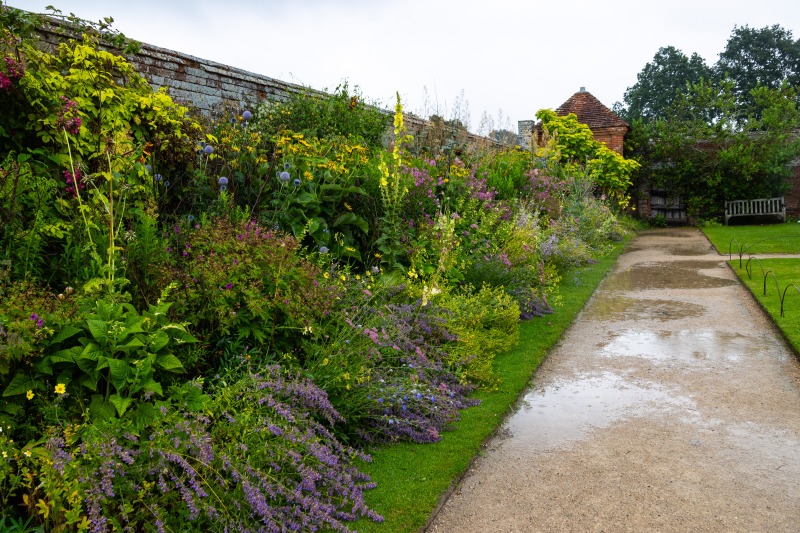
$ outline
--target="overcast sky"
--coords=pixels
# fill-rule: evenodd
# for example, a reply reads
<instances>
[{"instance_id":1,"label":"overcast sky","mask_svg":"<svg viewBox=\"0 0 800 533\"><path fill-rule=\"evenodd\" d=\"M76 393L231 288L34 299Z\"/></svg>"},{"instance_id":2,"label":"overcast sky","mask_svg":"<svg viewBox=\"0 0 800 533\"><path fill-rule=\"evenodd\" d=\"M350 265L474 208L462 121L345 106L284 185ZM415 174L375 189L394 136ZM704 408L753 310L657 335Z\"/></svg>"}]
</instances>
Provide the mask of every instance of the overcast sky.
<instances>
[{"instance_id":1,"label":"overcast sky","mask_svg":"<svg viewBox=\"0 0 800 533\"><path fill-rule=\"evenodd\" d=\"M689 56L696 51L712 66L736 25L757 28L779 24L800 39L800 5L797 0L681 0L661 1L633 0L529 0L157 0L6 0L7 5L42 13L48 4L86 19L114 18L114 26L130 38L317 89L334 89L342 80L359 87L365 98L391 109L398 91L407 110L423 116L435 113L454 119L461 94L469 107L470 130L478 131L484 111L491 116L496 127L516 126L518 120L533 119L538 109L557 107L583 86L608 107L623 99L624 93L661 46L674 46ZM458 114L465 119L464 105Z\"/></svg>"}]
</instances>

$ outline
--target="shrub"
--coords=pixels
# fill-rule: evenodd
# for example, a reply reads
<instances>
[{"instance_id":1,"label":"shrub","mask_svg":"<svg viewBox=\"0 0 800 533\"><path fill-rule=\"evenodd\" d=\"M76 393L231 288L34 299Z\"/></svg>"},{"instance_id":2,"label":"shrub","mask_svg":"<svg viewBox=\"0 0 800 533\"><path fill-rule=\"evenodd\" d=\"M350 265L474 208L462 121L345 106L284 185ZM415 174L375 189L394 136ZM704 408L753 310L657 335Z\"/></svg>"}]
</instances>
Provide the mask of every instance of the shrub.
<instances>
[{"instance_id":1,"label":"shrub","mask_svg":"<svg viewBox=\"0 0 800 533\"><path fill-rule=\"evenodd\" d=\"M506 351L517 344L519 337L519 328L520 308L511 296L507 294L504 288L485 285L470 293L447 295L440 304L451 313L448 322L448 328L456 335L458 340L449 346L447 363L463 365L466 378L490 389L498 384L492 370L492 363L496 354Z\"/></svg>"},{"instance_id":2,"label":"shrub","mask_svg":"<svg viewBox=\"0 0 800 533\"><path fill-rule=\"evenodd\" d=\"M30 473L36 484L15 484L15 496L37 510L28 509L51 530L67 526L98 532L125 529L143 531L222 531L252 529L269 531L330 529L349 532L346 522L365 516L377 521L382 518L365 506L362 493L373 486L355 464L370 457L338 442L326 428L339 418L321 390L299 376L285 376L278 366L264 368L260 375L243 372L226 376L204 395L195 383L171 390L171 401L140 404L135 417L102 426L66 427L53 433L46 443L27 447L10 462L13 477ZM6 449L0 436L0 448Z\"/></svg>"},{"instance_id":3,"label":"shrub","mask_svg":"<svg viewBox=\"0 0 800 533\"><path fill-rule=\"evenodd\" d=\"M192 324L192 330L209 349L208 357L220 357L227 341L236 341L236 346L259 347L265 354L299 353L297 338L302 331L316 327L329 312L336 294L334 289L320 284L321 270L298 255L299 244L296 239L262 227L254 222L237 222L224 218L214 218L191 227L176 223L171 232L172 243L169 250L171 266L163 272L165 280L176 280L172 312ZM198 362L202 368L216 368L218 361L210 360Z\"/></svg>"}]
</instances>

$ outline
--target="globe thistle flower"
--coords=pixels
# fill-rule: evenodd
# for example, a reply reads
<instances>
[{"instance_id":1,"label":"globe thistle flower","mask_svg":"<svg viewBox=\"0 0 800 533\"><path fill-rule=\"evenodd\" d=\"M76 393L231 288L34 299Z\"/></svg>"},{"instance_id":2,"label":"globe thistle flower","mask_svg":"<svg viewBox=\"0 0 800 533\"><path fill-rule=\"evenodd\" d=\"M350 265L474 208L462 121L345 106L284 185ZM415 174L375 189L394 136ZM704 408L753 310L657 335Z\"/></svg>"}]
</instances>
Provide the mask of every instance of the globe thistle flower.
<instances>
[{"instance_id":1,"label":"globe thistle flower","mask_svg":"<svg viewBox=\"0 0 800 533\"><path fill-rule=\"evenodd\" d=\"M203 153L207 155L213 154L214 150L213 146L209 145L205 145L203 149Z\"/></svg>"},{"instance_id":2,"label":"globe thistle flower","mask_svg":"<svg viewBox=\"0 0 800 533\"><path fill-rule=\"evenodd\" d=\"M155 174L154 176L154 180L157 182L161 182L163 178L161 174Z\"/></svg>"},{"instance_id":3,"label":"globe thistle flower","mask_svg":"<svg viewBox=\"0 0 800 533\"><path fill-rule=\"evenodd\" d=\"M224 186L228 184L228 178L224 176L223 176L218 179L218 183L220 186Z\"/></svg>"},{"instance_id":4,"label":"globe thistle flower","mask_svg":"<svg viewBox=\"0 0 800 533\"><path fill-rule=\"evenodd\" d=\"M290 180L291 178L290 174L288 172L284 171L279 174L279 179L284 182L286 182Z\"/></svg>"},{"instance_id":5,"label":"globe thistle flower","mask_svg":"<svg viewBox=\"0 0 800 533\"><path fill-rule=\"evenodd\" d=\"M297 178L293 182L296 187L297 187L301 185L301 180Z\"/></svg>"},{"instance_id":6,"label":"globe thistle flower","mask_svg":"<svg viewBox=\"0 0 800 533\"><path fill-rule=\"evenodd\" d=\"M219 189L222 193L223 192L227 190L227 186L225 185L220 185Z\"/></svg>"},{"instance_id":7,"label":"globe thistle flower","mask_svg":"<svg viewBox=\"0 0 800 533\"><path fill-rule=\"evenodd\" d=\"M323 254L328 253L329 250L328 247L324 246L321 246L319 250L320 253Z\"/></svg>"},{"instance_id":8,"label":"globe thistle flower","mask_svg":"<svg viewBox=\"0 0 800 533\"><path fill-rule=\"evenodd\" d=\"M244 121L248 121L252 119L252 114L249 110L245 110L242 114L242 118Z\"/></svg>"},{"instance_id":9,"label":"globe thistle flower","mask_svg":"<svg viewBox=\"0 0 800 533\"><path fill-rule=\"evenodd\" d=\"M284 163L284 170L289 170L291 167L290 163Z\"/></svg>"}]
</instances>

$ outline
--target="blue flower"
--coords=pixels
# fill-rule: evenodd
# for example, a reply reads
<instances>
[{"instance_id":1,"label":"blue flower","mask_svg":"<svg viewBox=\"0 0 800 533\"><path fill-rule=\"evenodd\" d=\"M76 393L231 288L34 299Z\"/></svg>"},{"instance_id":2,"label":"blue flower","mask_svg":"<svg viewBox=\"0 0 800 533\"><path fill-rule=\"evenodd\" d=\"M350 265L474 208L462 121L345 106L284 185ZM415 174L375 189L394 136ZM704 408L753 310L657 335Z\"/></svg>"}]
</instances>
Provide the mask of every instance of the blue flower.
<instances>
[{"instance_id":1,"label":"blue flower","mask_svg":"<svg viewBox=\"0 0 800 533\"><path fill-rule=\"evenodd\" d=\"M208 154L206 155L213 153L214 151L214 150L213 146L209 145L206 145L203 149L203 153Z\"/></svg>"},{"instance_id":2,"label":"blue flower","mask_svg":"<svg viewBox=\"0 0 800 533\"><path fill-rule=\"evenodd\" d=\"M164 182L164 187L167 188L170 186L170 182L168 180Z\"/></svg>"},{"instance_id":3,"label":"blue flower","mask_svg":"<svg viewBox=\"0 0 800 533\"><path fill-rule=\"evenodd\" d=\"M190 222L194 221L194 216L190 214L187 216L187 220Z\"/></svg>"},{"instance_id":4,"label":"blue flower","mask_svg":"<svg viewBox=\"0 0 800 533\"><path fill-rule=\"evenodd\" d=\"M321 246L319 250L319 252L323 254L328 253L329 250L328 247L324 246Z\"/></svg>"},{"instance_id":5,"label":"blue flower","mask_svg":"<svg viewBox=\"0 0 800 533\"><path fill-rule=\"evenodd\" d=\"M224 176L223 176L218 179L218 184L221 186L227 185L228 183L228 178Z\"/></svg>"},{"instance_id":6,"label":"blue flower","mask_svg":"<svg viewBox=\"0 0 800 533\"><path fill-rule=\"evenodd\" d=\"M252 119L252 114L249 110L245 110L242 114L242 117L244 121L248 121Z\"/></svg>"},{"instance_id":7,"label":"blue flower","mask_svg":"<svg viewBox=\"0 0 800 533\"><path fill-rule=\"evenodd\" d=\"M297 177L294 181L294 184L296 187L301 185L301 180L298 178Z\"/></svg>"},{"instance_id":8,"label":"blue flower","mask_svg":"<svg viewBox=\"0 0 800 533\"><path fill-rule=\"evenodd\" d=\"M148 173L150 173L152 172L152 168L151 165L145 165L144 167Z\"/></svg>"},{"instance_id":9,"label":"blue flower","mask_svg":"<svg viewBox=\"0 0 800 533\"><path fill-rule=\"evenodd\" d=\"M284 171L279 174L279 179L284 182L286 182L290 180L291 178L290 174L288 172Z\"/></svg>"},{"instance_id":10,"label":"blue flower","mask_svg":"<svg viewBox=\"0 0 800 533\"><path fill-rule=\"evenodd\" d=\"M163 179L161 174L155 174L154 176L154 180L157 182L161 182L162 180Z\"/></svg>"},{"instance_id":11,"label":"blue flower","mask_svg":"<svg viewBox=\"0 0 800 533\"><path fill-rule=\"evenodd\" d=\"M284 163L284 170L289 170L291 167L290 163Z\"/></svg>"},{"instance_id":12,"label":"blue flower","mask_svg":"<svg viewBox=\"0 0 800 533\"><path fill-rule=\"evenodd\" d=\"M220 185L219 189L223 192L226 191L227 187L226 185Z\"/></svg>"}]
</instances>

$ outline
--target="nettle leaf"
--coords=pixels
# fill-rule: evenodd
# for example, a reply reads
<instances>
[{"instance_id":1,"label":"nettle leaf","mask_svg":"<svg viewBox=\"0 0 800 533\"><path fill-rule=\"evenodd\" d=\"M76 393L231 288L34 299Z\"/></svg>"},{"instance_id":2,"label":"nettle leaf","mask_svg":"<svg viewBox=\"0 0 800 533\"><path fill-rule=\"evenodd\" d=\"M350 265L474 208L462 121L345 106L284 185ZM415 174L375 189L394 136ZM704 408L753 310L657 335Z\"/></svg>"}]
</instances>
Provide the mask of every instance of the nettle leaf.
<instances>
[{"instance_id":1,"label":"nettle leaf","mask_svg":"<svg viewBox=\"0 0 800 533\"><path fill-rule=\"evenodd\" d=\"M146 346L139 338L135 338L126 344L121 346L117 346L117 349L127 354L129 354L137 349Z\"/></svg>"},{"instance_id":2,"label":"nettle leaf","mask_svg":"<svg viewBox=\"0 0 800 533\"><path fill-rule=\"evenodd\" d=\"M157 352L169 344L170 338L168 334L162 330L159 330L152 335L151 334L149 343L148 348L151 352Z\"/></svg>"},{"instance_id":3,"label":"nettle leaf","mask_svg":"<svg viewBox=\"0 0 800 533\"><path fill-rule=\"evenodd\" d=\"M147 392L153 393L163 397L163 390L161 384L157 382L151 378L145 382L141 385L141 389Z\"/></svg>"},{"instance_id":4,"label":"nettle leaf","mask_svg":"<svg viewBox=\"0 0 800 533\"><path fill-rule=\"evenodd\" d=\"M70 338L79 333L83 332L83 329L72 326L66 326L58 332L50 339L49 343L51 346L62 342Z\"/></svg>"},{"instance_id":5,"label":"nettle leaf","mask_svg":"<svg viewBox=\"0 0 800 533\"><path fill-rule=\"evenodd\" d=\"M117 412L118 416L122 416L129 407L133 403L133 399L129 398L123 397L117 394L112 394L109 398L109 402L113 405Z\"/></svg>"},{"instance_id":6,"label":"nettle leaf","mask_svg":"<svg viewBox=\"0 0 800 533\"><path fill-rule=\"evenodd\" d=\"M23 394L30 390L37 388L34 380L29 375L23 374L16 374L3 393L3 397L12 396Z\"/></svg>"},{"instance_id":7,"label":"nettle leaf","mask_svg":"<svg viewBox=\"0 0 800 533\"><path fill-rule=\"evenodd\" d=\"M70 348L58 351L46 357L50 363L54 364L67 362L68 363L76 363L81 358L81 354L86 349L82 346L75 346Z\"/></svg>"},{"instance_id":8,"label":"nettle leaf","mask_svg":"<svg viewBox=\"0 0 800 533\"><path fill-rule=\"evenodd\" d=\"M106 363L109 369L109 377L111 382L118 391L123 389L129 376L132 375L132 370L130 366L126 361L110 358L106 358Z\"/></svg>"},{"instance_id":9,"label":"nettle leaf","mask_svg":"<svg viewBox=\"0 0 800 533\"><path fill-rule=\"evenodd\" d=\"M94 394L92 398L89 408L90 415L94 421L105 421L114 418L116 411L116 409L114 405L104 399L103 395L99 394Z\"/></svg>"},{"instance_id":10,"label":"nettle leaf","mask_svg":"<svg viewBox=\"0 0 800 533\"><path fill-rule=\"evenodd\" d=\"M89 330L92 335L97 342L103 344L108 341L108 324L105 320L90 319L86 321Z\"/></svg>"},{"instance_id":11,"label":"nettle leaf","mask_svg":"<svg viewBox=\"0 0 800 533\"><path fill-rule=\"evenodd\" d=\"M160 355L156 360L156 365L160 367L165 370L175 372L180 372L184 371L184 367L180 361L175 355L171 354Z\"/></svg>"}]
</instances>

